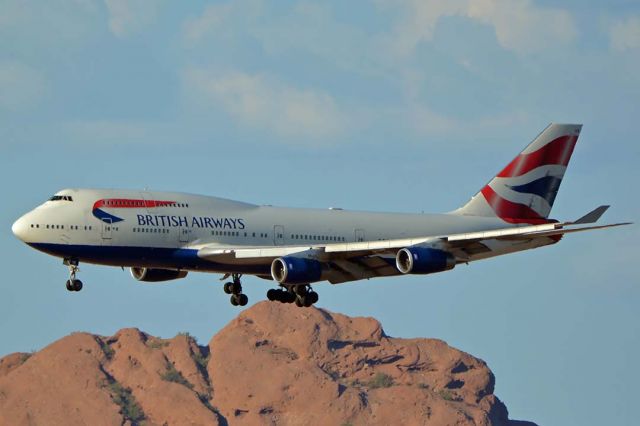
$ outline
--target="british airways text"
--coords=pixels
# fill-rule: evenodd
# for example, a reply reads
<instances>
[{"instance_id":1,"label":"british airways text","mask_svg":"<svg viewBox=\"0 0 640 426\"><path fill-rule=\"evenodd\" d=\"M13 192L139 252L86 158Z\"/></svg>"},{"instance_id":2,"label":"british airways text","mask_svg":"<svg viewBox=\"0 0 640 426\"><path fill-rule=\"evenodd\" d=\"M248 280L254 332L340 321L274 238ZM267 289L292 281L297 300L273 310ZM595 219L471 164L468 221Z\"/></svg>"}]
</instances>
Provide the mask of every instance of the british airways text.
<instances>
[{"instance_id":1,"label":"british airways text","mask_svg":"<svg viewBox=\"0 0 640 426\"><path fill-rule=\"evenodd\" d=\"M143 215L137 214L138 225L143 226L170 227L183 227L200 228L223 229L237 229L241 230L245 229L244 219L240 218L227 218L205 217L199 217L195 216L191 218L184 216L160 215Z\"/></svg>"}]
</instances>

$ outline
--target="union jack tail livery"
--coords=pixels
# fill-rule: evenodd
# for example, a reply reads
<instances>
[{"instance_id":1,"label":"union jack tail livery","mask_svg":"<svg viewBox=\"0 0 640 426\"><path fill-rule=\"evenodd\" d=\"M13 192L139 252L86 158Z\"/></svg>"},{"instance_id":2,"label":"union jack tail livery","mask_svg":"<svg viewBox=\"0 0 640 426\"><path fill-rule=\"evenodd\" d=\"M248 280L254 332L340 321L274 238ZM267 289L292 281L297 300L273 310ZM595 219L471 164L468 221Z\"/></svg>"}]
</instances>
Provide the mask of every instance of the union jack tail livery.
<instances>
[{"instance_id":1,"label":"union jack tail livery","mask_svg":"<svg viewBox=\"0 0 640 426\"><path fill-rule=\"evenodd\" d=\"M540 224L550 222L548 218L561 183L580 133L582 125L576 124L558 124L552 123L545 129L514 159L484 187L464 206L453 213L470 216L498 217L508 223Z\"/></svg>"}]
</instances>

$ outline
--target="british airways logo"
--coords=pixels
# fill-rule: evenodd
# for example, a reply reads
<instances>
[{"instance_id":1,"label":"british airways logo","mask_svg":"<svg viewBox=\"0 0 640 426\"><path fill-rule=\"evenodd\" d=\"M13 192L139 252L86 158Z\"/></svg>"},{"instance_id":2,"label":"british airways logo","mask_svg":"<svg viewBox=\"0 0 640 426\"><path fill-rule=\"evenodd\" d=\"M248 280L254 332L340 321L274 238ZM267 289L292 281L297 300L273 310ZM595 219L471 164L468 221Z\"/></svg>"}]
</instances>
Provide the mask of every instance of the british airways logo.
<instances>
[{"instance_id":1,"label":"british airways logo","mask_svg":"<svg viewBox=\"0 0 640 426\"><path fill-rule=\"evenodd\" d=\"M95 202L92 209L92 215L105 223L115 223L123 221L124 219L109 213L104 210L105 208L112 209L135 208L143 208L166 207L178 204L174 201L143 200L139 199L102 199Z\"/></svg>"},{"instance_id":2,"label":"british airways logo","mask_svg":"<svg viewBox=\"0 0 640 426\"><path fill-rule=\"evenodd\" d=\"M195 216L191 217L176 215L137 214L137 221L139 226L167 227L179 227L244 230L246 227L244 219L240 218L223 217ZM103 199L95 202L92 210L93 216L106 223L115 223L124 221L124 219L104 210L132 208L139 208L150 209L160 207L172 207L177 205L176 201L145 200L135 199Z\"/></svg>"}]
</instances>

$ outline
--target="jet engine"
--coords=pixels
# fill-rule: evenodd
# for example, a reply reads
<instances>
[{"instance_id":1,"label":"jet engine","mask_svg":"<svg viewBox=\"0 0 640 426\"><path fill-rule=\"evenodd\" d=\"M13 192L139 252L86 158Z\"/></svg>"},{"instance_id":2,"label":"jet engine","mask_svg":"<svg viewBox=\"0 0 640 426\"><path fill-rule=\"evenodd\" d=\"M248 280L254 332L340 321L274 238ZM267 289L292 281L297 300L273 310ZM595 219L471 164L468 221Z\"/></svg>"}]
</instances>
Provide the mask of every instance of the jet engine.
<instances>
[{"instance_id":1,"label":"jet engine","mask_svg":"<svg viewBox=\"0 0 640 426\"><path fill-rule=\"evenodd\" d=\"M132 277L138 281L145 282L160 282L184 278L188 275L188 271L160 269L139 267L131 267L130 270Z\"/></svg>"},{"instance_id":2,"label":"jet engine","mask_svg":"<svg viewBox=\"0 0 640 426\"><path fill-rule=\"evenodd\" d=\"M427 274L440 272L452 269L456 266L456 258L450 253L442 250L426 247L413 246L399 250L396 256L396 265L398 270L404 274Z\"/></svg>"},{"instance_id":3,"label":"jet engine","mask_svg":"<svg viewBox=\"0 0 640 426\"><path fill-rule=\"evenodd\" d=\"M282 284L304 284L319 281L322 275L322 267L321 263L315 260L290 256L286 256L275 259L272 263L271 268L271 273L274 280Z\"/></svg>"}]
</instances>

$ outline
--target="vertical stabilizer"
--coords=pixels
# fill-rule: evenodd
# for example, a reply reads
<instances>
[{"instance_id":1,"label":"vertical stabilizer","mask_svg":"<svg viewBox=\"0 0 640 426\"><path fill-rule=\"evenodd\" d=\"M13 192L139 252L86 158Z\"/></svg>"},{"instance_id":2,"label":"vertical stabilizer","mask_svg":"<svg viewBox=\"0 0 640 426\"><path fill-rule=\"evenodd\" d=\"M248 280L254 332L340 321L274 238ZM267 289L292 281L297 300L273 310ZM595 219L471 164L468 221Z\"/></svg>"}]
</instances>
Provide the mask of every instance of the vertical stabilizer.
<instances>
[{"instance_id":1,"label":"vertical stabilizer","mask_svg":"<svg viewBox=\"0 0 640 426\"><path fill-rule=\"evenodd\" d=\"M464 215L492 217L499 217L509 223L543 223L547 221L582 127L580 124L558 124L552 123L544 130L512 161L485 186L465 205L452 213Z\"/></svg>"}]
</instances>

